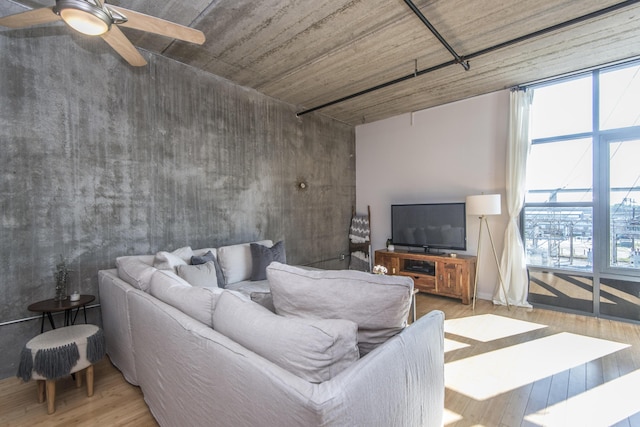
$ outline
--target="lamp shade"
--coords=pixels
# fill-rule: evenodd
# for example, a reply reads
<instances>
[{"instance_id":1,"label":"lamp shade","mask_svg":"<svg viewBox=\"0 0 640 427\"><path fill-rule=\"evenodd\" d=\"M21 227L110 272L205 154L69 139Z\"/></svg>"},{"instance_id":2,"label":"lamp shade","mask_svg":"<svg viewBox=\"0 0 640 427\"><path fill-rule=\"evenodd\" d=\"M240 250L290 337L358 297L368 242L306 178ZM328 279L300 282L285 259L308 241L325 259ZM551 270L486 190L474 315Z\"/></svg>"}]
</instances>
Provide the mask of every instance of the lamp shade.
<instances>
[{"instance_id":1,"label":"lamp shade","mask_svg":"<svg viewBox=\"0 0 640 427\"><path fill-rule=\"evenodd\" d=\"M501 215L501 198L500 194L491 194L487 195L481 194L483 195L466 196L466 213L469 215L481 216L492 215Z\"/></svg>"}]
</instances>

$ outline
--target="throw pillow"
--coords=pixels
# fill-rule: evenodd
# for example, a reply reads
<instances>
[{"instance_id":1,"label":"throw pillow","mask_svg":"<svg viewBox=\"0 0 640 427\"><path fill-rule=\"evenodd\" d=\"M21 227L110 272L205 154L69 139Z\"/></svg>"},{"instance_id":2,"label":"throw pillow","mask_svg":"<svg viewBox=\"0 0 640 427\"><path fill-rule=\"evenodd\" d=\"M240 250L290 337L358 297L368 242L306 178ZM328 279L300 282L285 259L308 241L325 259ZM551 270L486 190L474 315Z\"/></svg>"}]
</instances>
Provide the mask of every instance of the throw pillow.
<instances>
[{"instance_id":1,"label":"throw pillow","mask_svg":"<svg viewBox=\"0 0 640 427\"><path fill-rule=\"evenodd\" d=\"M250 246L252 261L252 271L250 281L266 280L266 267L275 261L286 264L286 255L284 241L279 241L271 247L267 247L257 243L251 243Z\"/></svg>"},{"instance_id":2,"label":"throw pillow","mask_svg":"<svg viewBox=\"0 0 640 427\"><path fill-rule=\"evenodd\" d=\"M358 324L358 344L361 356L369 352L405 328L410 307L413 288L413 281L410 277L378 275L352 270L307 270L274 262L267 269L267 276L276 312L282 315L307 318L344 319L352 320Z\"/></svg>"},{"instance_id":3,"label":"throw pillow","mask_svg":"<svg viewBox=\"0 0 640 427\"><path fill-rule=\"evenodd\" d=\"M290 318L277 315L262 306L225 290L217 302L213 317L213 325L214 329L282 368L312 383L318 383L329 380L344 370L359 358L356 339L357 335L357 325L352 321L336 319L331 320Z\"/></svg>"},{"instance_id":4,"label":"throw pillow","mask_svg":"<svg viewBox=\"0 0 640 427\"><path fill-rule=\"evenodd\" d=\"M189 265L181 265L177 267L177 275L189 282L192 286L205 287L219 287L218 284L215 265L213 261L209 261L203 264Z\"/></svg>"},{"instance_id":5,"label":"throw pillow","mask_svg":"<svg viewBox=\"0 0 640 427\"><path fill-rule=\"evenodd\" d=\"M178 265L187 265L193 255L192 247L184 247L176 250L172 252L161 251L157 253L155 257L153 266L158 269L163 270L175 270Z\"/></svg>"},{"instance_id":6,"label":"throw pillow","mask_svg":"<svg viewBox=\"0 0 640 427\"><path fill-rule=\"evenodd\" d=\"M116 265L119 277L138 289L148 292L149 282L153 273L158 270L153 266L155 255L142 255L140 256L124 256L116 258Z\"/></svg>"},{"instance_id":7,"label":"throw pillow","mask_svg":"<svg viewBox=\"0 0 640 427\"><path fill-rule=\"evenodd\" d=\"M224 246L217 249L217 259L222 269L224 275L226 286L250 279L252 270L252 264L250 247L250 243L244 243L235 245ZM269 240L253 242L269 247L273 246L273 242Z\"/></svg>"},{"instance_id":8,"label":"throw pillow","mask_svg":"<svg viewBox=\"0 0 640 427\"><path fill-rule=\"evenodd\" d=\"M173 272L162 270L158 270L152 275L149 290L150 294L161 301L170 305L181 311L191 317L211 327L212 323L213 313L219 298L223 290L218 288L205 288L192 286Z\"/></svg>"},{"instance_id":9,"label":"throw pillow","mask_svg":"<svg viewBox=\"0 0 640 427\"><path fill-rule=\"evenodd\" d=\"M191 261L191 265L198 265L203 264L207 262L213 262L215 267L217 286L223 288L227 285L221 268L216 257L210 249L209 251L202 255L196 255L192 256Z\"/></svg>"},{"instance_id":10,"label":"throw pillow","mask_svg":"<svg viewBox=\"0 0 640 427\"><path fill-rule=\"evenodd\" d=\"M207 262L212 261L216 258L215 257L212 251L207 251L205 254L201 255L195 255L191 257L191 264L194 265L198 265L203 264Z\"/></svg>"}]
</instances>

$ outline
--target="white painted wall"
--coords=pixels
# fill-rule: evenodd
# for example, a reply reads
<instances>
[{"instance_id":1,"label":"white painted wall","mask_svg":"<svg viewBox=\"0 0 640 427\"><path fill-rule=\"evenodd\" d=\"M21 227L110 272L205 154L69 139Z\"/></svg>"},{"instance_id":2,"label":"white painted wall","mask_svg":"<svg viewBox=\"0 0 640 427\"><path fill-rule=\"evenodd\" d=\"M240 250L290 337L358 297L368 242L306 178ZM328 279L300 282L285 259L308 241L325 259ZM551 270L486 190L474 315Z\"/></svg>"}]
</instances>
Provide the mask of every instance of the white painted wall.
<instances>
[{"instance_id":1,"label":"white painted wall","mask_svg":"<svg viewBox=\"0 0 640 427\"><path fill-rule=\"evenodd\" d=\"M498 257L501 257L504 233L508 220L505 201L505 168L508 125L509 91L501 91L429 109L402 115L356 127L356 195L358 212L365 212L368 204L371 208L372 238L373 249L385 248L386 238L391 237L390 204L409 203L464 202L467 195L501 193L503 215L488 217ZM491 299L498 282L498 273L486 230L483 231L478 288L478 298ZM467 216L467 251L458 253L477 254L479 219Z\"/></svg>"}]
</instances>

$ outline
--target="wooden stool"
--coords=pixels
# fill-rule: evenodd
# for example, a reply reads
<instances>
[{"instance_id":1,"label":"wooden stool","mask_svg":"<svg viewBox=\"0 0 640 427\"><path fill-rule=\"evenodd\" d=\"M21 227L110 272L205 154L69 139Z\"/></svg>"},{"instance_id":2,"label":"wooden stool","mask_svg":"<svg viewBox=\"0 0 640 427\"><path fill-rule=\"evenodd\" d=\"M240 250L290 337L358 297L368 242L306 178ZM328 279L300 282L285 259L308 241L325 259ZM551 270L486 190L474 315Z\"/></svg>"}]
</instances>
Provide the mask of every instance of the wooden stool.
<instances>
[{"instance_id":1,"label":"wooden stool","mask_svg":"<svg viewBox=\"0 0 640 427\"><path fill-rule=\"evenodd\" d=\"M81 371L86 371L87 393L89 397L93 395L93 364L100 360L105 354L104 336L101 329L94 325L74 325L49 331L39 335L27 342L23 348L17 376L26 381L33 379L37 380L38 388L38 399L40 403L44 402L46 393L48 415L55 412L55 381L60 378L75 373L76 386L81 387Z\"/></svg>"}]
</instances>

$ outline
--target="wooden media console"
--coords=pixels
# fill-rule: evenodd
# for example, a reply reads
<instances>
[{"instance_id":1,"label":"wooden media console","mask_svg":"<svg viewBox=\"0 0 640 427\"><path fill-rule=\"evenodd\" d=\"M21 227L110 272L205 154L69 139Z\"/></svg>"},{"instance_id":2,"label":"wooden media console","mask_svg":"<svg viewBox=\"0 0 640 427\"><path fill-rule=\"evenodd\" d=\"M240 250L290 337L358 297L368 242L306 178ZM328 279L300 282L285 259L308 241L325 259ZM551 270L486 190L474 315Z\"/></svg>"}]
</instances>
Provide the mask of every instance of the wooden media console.
<instances>
[{"instance_id":1,"label":"wooden media console","mask_svg":"<svg viewBox=\"0 0 640 427\"><path fill-rule=\"evenodd\" d=\"M472 300L472 289L475 276L476 256L458 255L452 256L448 254L432 254L399 250L391 251L386 250L375 250L375 264L385 266L389 275L404 275L412 278L416 289L423 292L460 299L463 304L470 304Z\"/></svg>"}]
</instances>

